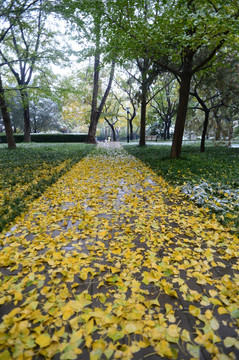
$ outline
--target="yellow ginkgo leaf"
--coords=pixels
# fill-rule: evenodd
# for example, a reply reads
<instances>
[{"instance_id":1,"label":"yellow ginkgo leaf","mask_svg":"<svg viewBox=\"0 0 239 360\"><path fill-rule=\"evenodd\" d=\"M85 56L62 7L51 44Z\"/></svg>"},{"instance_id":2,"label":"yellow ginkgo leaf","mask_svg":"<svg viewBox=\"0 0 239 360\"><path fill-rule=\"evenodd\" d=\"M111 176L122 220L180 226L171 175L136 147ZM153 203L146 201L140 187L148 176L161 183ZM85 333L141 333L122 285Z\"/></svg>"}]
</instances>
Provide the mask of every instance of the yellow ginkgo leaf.
<instances>
[{"instance_id":1,"label":"yellow ginkgo leaf","mask_svg":"<svg viewBox=\"0 0 239 360\"><path fill-rule=\"evenodd\" d=\"M228 313L229 312L225 309L227 308L221 307L223 306L220 306L217 311L219 311L217 312L221 315Z\"/></svg>"},{"instance_id":2,"label":"yellow ginkgo leaf","mask_svg":"<svg viewBox=\"0 0 239 360\"><path fill-rule=\"evenodd\" d=\"M51 338L49 334L45 333L46 334L42 334L35 339L35 342L41 347L39 348L44 348L48 346L51 342Z\"/></svg>"},{"instance_id":3,"label":"yellow ginkgo leaf","mask_svg":"<svg viewBox=\"0 0 239 360\"><path fill-rule=\"evenodd\" d=\"M189 305L189 310L190 314L196 317L197 317L199 316L201 312L200 313L200 308L196 307L193 305Z\"/></svg>"},{"instance_id":4,"label":"yellow ginkgo leaf","mask_svg":"<svg viewBox=\"0 0 239 360\"><path fill-rule=\"evenodd\" d=\"M231 347L236 343L237 339L232 337L226 337L223 341L223 342L226 348L227 346L227 348Z\"/></svg>"},{"instance_id":5,"label":"yellow ginkgo leaf","mask_svg":"<svg viewBox=\"0 0 239 360\"><path fill-rule=\"evenodd\" d=\"M129 334L137 331L137 329L136 325L132 322L130 323L129 323L125 326L125 330L126 330L128 334L129 332Z\"/></svg>"},{"instance_id":6,"label":"yellow ginkgo leaf","mask_svg":"<svg viewBox=\"0 0 239 360\"><path fill-rule=\"evenodd\" d=\"M179 334L180 330L177 325L173 324L171 325L167 328L167 332L170 336L175 338L179 337Z\"/></svg>"},{"instance_id":7,"label":"yellow ginkgo leaf","mask_svg":"<svg viewBox=\"0 0 239 360\"><path fill-rule=\"evenodd\" d=\"M191 341L191 339L189 331L185 329L183 329L181 336L182 341L189 342Z\"/></svg>"}]
</instances>

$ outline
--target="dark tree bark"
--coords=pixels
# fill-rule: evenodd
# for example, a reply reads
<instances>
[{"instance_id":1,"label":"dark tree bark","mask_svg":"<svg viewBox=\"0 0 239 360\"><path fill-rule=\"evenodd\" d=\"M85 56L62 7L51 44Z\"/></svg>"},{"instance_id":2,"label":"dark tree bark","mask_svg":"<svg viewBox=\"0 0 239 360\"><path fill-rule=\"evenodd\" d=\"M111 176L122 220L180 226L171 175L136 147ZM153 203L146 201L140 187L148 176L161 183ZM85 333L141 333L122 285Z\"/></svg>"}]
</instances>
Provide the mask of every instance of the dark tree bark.
<instances>
[{"instance_id":1,"label":"dark tree bark","mask_svg":"<svg viewBox=\"0 0 239 360\"><path fill-rule=\"evenodd\" d=\"M30 117L29 100L28 93L26 89L21 89L20 92L22 100L23 107L24 123L24 142L31 142L31 128Z\"/></svg>"},{"instance_id":2,"label":"dark tree bark","mask_svg":"<svg viewBox=\"0 0 239 360\"><path fill-rule=\"evenodd\" d=\"M1 74L0 77L0 106L2 114L4 124L5 128L6 136L9 150L10 149L15 149L16 147L15 140L13 134L12 128L11 121L8 110L7 105L5 100L5 96L2 82L1 78Z\"/></svg>"},{"instance_id":3,"label":"dark tree bark","mask_svg":"<svg viewBox=\"0 0 239 360\"><path fill-rule=\"evenodd\" d=\"M143 80L142 84L141 103L141 120L140 131L140 135L139 146L144 146L146 142L145 143L145 138L146 120L146 116L147 98L147 85L145 81Z\"/></svg>"},{"instance_id":4,"label":"dark tree bark","mask_svg":"<svg viewBox=\"0 0 239 360\"><path fill-rule=\"evenodd\" d=\"M133 125L132 121L133 120L129 121L130 136L130 139L132 142L133 138Z\"/></svg>"},{"instance_id":5,"label":"dark tree bark","mask_svg":"<svg viewBox=\"0 0 239 360\"><path fill-rule=\"evenodd\" d=\"M137 64L139 69L141 73L141 92L140 96L141 104L141 109L140 130L140 135L139 146L144 146L146 142L145 140L146 120L146 111L148 102L147 100L149 88L158 75L160 70L156 69L152 69L152 62L148 58L144 58L142 59L137 59Z\"/></svg>"},{"instance_id":6,"label":"dark tree bark","mask_svg":"<svg viewBox=\"0 0 239 360\"><path fill-rule=\"evenodd\" d=\"M117 141L116 136L116 132L114 126L117 121L113 123L111 123L105 116L105 119L107 123L110 127L112 132L113 140L114 142Z\"/></svg>"},{"instance_id":7,"label":"dark tree bark","mask_svg":"<svg viewBox=\"0 0 239 360\"><path fill-rule=\"evenodd\" d=\"M165 122L164 123L164 128L163 139L165 140L169 140L170 138L170 130L171 122L171 118L167 118Z\"/></svg>"},{"instance_id":8,"label":"dark tree bark","mask_svg":"<svg viewBox=\"0 0 239 360\"><path fill-rule=\"evenodd\" d=\"M154 100L155 104L151 103L151 106L157 113L162 120L164 124L163 134L160 136L165 140L170 139L170 128L172 121L172 119L176 112L176 101L172 101L170 97L170 94L171 90L169 86L171 84L169 83L160 90L161 92L165 87L167 104L166 107L161 99L159 100L154 97L151 99Z\"/></svg>"},{"instance_id":9,"label":"dark tree bark","mask_svg":"<svg viewBox=\"0 0 239 360\"><path fill-rule=\"evenodd\" d=\"M132 140L134 139L133 122L136 116L136 107L138 110L138 102L135 98L135 93L134 89L130 86L130 81L129 81L129 88L125 88L119 84L116 80L117 85L127 94L133 111L127 110L127 109L119 98L114 94L115 97L118 102L121 106L124 111L127 112L127 116L129 116L129 119L126 121L129 121L129 139Z\"/></svg>"},{"instance_id":10,"label":"dark tree bark","mask_svg":"<svg viewBox=\"0 0 239 360\"><path fill-rule=\"evenodd\" d=\"M93 89L91 109L91 116L90 123L87 140L85 141L88 143L95 144L96 142L95 138L98 120L98 112L97 105L99 86L99 75L100 55L98 54L95 55L94 64L94 80Z\"/></svg>"},{"instance_id":11,"label":"dark tree bark","mask_svg":"<svg viewBox=\"0 0 239 360\"><path fill-rule=\"evenodd\" d=\"M205 112L205 117L203 127L202 135L201 139L200 150L201 152L205 152L205 142L207 131L209 120L209 115L210 111L208 108Z\"/></svg>"},{"instance_id":12,"label":"dark tree bark","mask_svg":"<svg viewBox=\"0 0 239 360\"><path fill-rule=\"evenodd\" d=\"M224 105L222 100L218 104L212 105L209 107L207 106L206 101L211 101L217 97L217 95L214 95L207 99L208 100L203 100L200 96L197 90L197 86L198 86L200 82L195 86L195 87L193 92L190 92L190 94L196 98L198 102L201 106L201 108L195 107L198 109L203 111L204 113L204 120L202 133L201 140L200 148L200 152L205 152L205 142L207 134L207 130L208 128L210 111L213 109L216 109ZM201 81L203 78L200 79L200 80Z\"/></svg>"},{"instance_id":13,"label":"dark tree bark","mask_svg":"<svg viewBox=\"0 0 239 360\"><path fill-rule=\"evenodd\" d=\"M98 55L98 59L95 59L95 70L96 72L94 82L93 98L92 103L92 108L90 125L88 135L86 142L92 144L96 143L96 140L95 140L97 125L102 112L111 88L114 76L115 65L115 61L112 61L110 75L107 87L104 94L102 99L98 108L97 107L97 101L99 86L99 62L100 58ZM98 63L98 68L97 66Z\"/></svg>"},{"instance_id":14,"label":"dark tree bark","mask_svg":"<svg viewBox=\"0 0 239 360\"><path fill-rule=\"evenodd\" d=\"M190 86L192 75L193 74L189 71L185 71L181 76L181 83L179 97L179 101L176 120L174 133L170 157L173 158L179 158L181 151L183 136L186 118L188 105L189 96L190 90Z\"/></svg>"}]
</instances>

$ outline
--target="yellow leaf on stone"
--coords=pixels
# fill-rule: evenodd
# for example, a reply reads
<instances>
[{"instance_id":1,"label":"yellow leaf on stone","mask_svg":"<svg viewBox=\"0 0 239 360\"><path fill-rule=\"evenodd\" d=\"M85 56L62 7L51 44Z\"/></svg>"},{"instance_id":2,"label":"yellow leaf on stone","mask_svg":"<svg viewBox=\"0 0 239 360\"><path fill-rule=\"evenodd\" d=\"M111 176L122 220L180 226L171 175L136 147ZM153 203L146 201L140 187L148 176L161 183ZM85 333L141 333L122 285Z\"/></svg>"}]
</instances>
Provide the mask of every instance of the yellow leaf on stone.
<instances>
[{"instance_id":1,"label":"yellow leaf on stone","mask_svg":"<svg viewBox=\"0 0 239 360\"><path fill-rule=\"evenodd\" d=\"M219 300L215 298L211 298L213 297L209 298L209 301L214 305L222 305L222 302Z\"/></svg>"},{"instance_id":2,"label":"yellow leaf on stone","mask_svg":"<svg viewBox=\"0 0 239 360\"><path fill-rule=\"evenodd\" d=\"M0 359L3 360L11 360L12 359L11 355L8 350L6 350L1 353L0 354Z\"/></svg>"},{"instance_id":3,"label":"yellow leaf on stone","mask_svg":"<svg viewBox=\"0 0 239 360\"><path fill-rule=\"evenodd\" d=\"M189 310L190 314L196 317L197 317L199 316L201 312L200 313L200 308L196 307L192 305L189 305Z\"/></svg>"},{"instance_id":4,"label":"yellow leaf on stone","mask_svg":"<svg viewBox=\"0 0 239 360\"><path fill-rule=\"evenodd\" d=\"M175 338L179 337L179 333L180 329L176 326L178 325L173 324L171 325L167 328L167 332L170 336Z\"/></svg>"},{"instance_id":5,"label":"yellow leaf on stone","mask_svg":"<svg viewBox=\"0 0 239 360\"><path fill-rule=\"evenodd\" d=\"M2 296L0 299L0 305L4 304L6 300L6 296Z\"/></svg>"},{"instance_id":6,"label":"yellow leaf on stone","mask_svg":"<svg viewBox=\"0 0 239 360\"><path fill-rule=\"evenodd\" d=\"M216 297L218 294L219 293L215 290L209 290L209 293L211 297Z\"/></svg>"},{"instance_id":7,"label":"yellow leaf on stone","mask_svg":"<svg viewBox=\"0 0 239 360\"><path fill-rule=\"evenodd\" d=\"M164 358L165 357L172 358L170 359L175 358L176 360L177 356L175 357L169 345L168 341L164 340L160 340L155 347L155 350L157 354Z\"/></svg>"},{"instance_id":8,"label":"yellow leaf on stone","mask_svg":"<svg viewBox=\"0 0 239 360\"><path fill-rule=\"evenodd\" d=\"M81 329L75 332L73 332L73 334L71 336L70 343L73 344L83 337L83 330Z\"/></svg>"},{"instance_id":9,"label":"yellow leaf on stone","mask_svg":"<svg viewBox=\"0 0 239 360\"><path fill-rule=\"evenodd\" d=\"M45 333L46 334L43 334L39 336L35 339L35 341L40 347L41 348L47 347L51 342L51 336L50 338L49 334Z\"/></svg>"},{"instance_id":10,"label":"yellow leaf on stone","mask_svg":"<svg viewBox=\"0 0 239 360\"><path fill-rule=\"evenodd\" d=\"M82 270L79 275L80 279L84 281L88 278L88 271L86 271Z\"/></svg>"},{"instance_id":11,"label":"yellow leaf on stone","mask_svg":"<svg viewBox=\"0 0 239 360\"><path fill-rule=\"evenodd\" d=\"M177 292L173 289L172 288L168 283L164 286L163 285L163 289L167 295L177 298L178 298Z\"/></svg>"},{"instance_id":12,"label":"yellow leaf on stone","mask_svg":"<svg viewBox=\"0 0 239 360\"><path fill-rule=\"evenodd\" d=\"M221 262L217 262L217 265L221 267L226 268L226 265L225 264Z\"/></svg>"},{"instance_id":13,"label":"yellow leaf on stone","mask_svg":"<svg viewBox=\"0 0 239 360\"><path fill-rule=\"evenodd\" d=\"M101 339L94 341L92 344L92 348L95 349L99 349L103 352L105 350L107 343L102 339Z\"/></svg>"},{"instance_id":14,"label":"yellow leaf on stone","mask_svg":"<svg viewBox=\"0 0 239 360\"><path fill-rule=\"evenodd\" d=\"M181 336L182 341L189 342L191 341L190 335L189 331L188 331L185 329L183 329Z\"/></svg>"},{"instance_id":15,"label":"yellow leaf on stone","mask_svg":"<svg viewBox=\"0 0 239 360\"><path fill-rule=\"evenodd\" d=\"M18 328L19 332L23 332L24 330L28 328L29 322L28 324L28 320L23 320L25 321L20 321L18 324Z\"/></svg>"},{"instance_id":16,"label":"yellow leaf on stone","mask_svg":"<svg viewBox=\"0 0 239 360\"><path fill-rule=\"evenodd\" d=\"M35 333L36 332L39 336L42 330L42 327L41 326L37 326L39 327L36 327L33 329Z\"/></svg>"},{"instance_id":17,"label":"yellow leaf on stone","mask_svg":"<svg viewBox=\"0 0 239 360\"><path fill-rule=\"evenodd\" d=\"M207 320L208 320L212 319L213 315L211 311L208 309L207 311L206 309L205 316Z\"/></svg>"},{"instance_id":18,"label":"yellow leaf on stone","mask_svg":"<svg viewBox=\"0 0 239 360\"><path fill-rule=\"evenodd\" d=\"M82 354L82 350L78 348L74 348L74 352L77 356L78 355Z\"/></svg>"},{"instance_id":19,"label":"yellow leaf on stone","mask_svg":"<svg viewBox=\"0 0 239 360\"><path fill-rule=\"evenodd\" d=\"M187 349L190 354L191 355L192 355L194 359L199 359L200 357L200 350L199 346L196 346L189 343L188 342L186 346L187 348Z\"/></svg>"},{"instance_id":20,"label":"yellow leaf on stone","mask_svg":"<svg viewBox=\"0 0 239 360\"><path fill-rule=\"evenodd\" d=\"M93 340L91 336L89 335L85 337L85 344L87 348L90 348Z\"/></svg>"},{"instance_id":21,"label":"yellow leaf on stone","mask_svg":"<svg viewBox=\"0 0 239 360\"><path fill-rule=\"evenodd\" d=\"M214 318L213 317L210 321L210 324L213 330L215 330L215 331L219 329L220 326L219 325L218 321Z\"/></svg>"},{"instance_id":22,"label":"yellow leaf on stone","mask_svg":"<svg viewBox=\"0 0 239 360\"><path fill-rule=\"evenodd\" d=\"M229 312L225 309L227 308L221 307L219 307L218 309L218 313L221 315L226 314Z\"/></svg>"},{"instance_id":23,"label":"yellow leaf on stone","mask_svg":"<svg viewBox=\"0 0 239 360\"><path fill-rule=\"evenodd\" d=\"M56 332L56 334L58 337L62 337L65 332L65 326L62 326L61 329Z\"/></svg>"},{"instance_id":24,"label":"yellow leaf on stone","mask_svg":"<svg viewBox=\"0 0 239 360\"><path fill-rule=\"evenodd\" d=\"M14 300L21 301L23 297L22 293L18 292L15 292L14 295Z\"/></svg>"},{"instance_id":25,"label":"yellow leaf on stone","mask_svg":"<svg viewBox=\"0 0 239 360\"><path fill-rule=\"evenodd\" d=\"M74 318L69 321L70 325L73 330L77 330L79 328L78 319L76 316L75 318Z\"/></svg>"},{"instance_id":26,"label":"yellow leaf on stone","mask_svg":"<svg viewBox=\"0 0 239 360\"><path fill-rule=\"evenodd\" d=\"M235 342L236 344L237 339L232 337L226 337L223 341L223 342L225 346L226 347L228 348L234 346Z\"/></svg>"},{"instance_id":27,"label":"yellow leaf on stone","mask_svg":"<svg viewBox=\"0 0 239 360\"><path fill-rule=\"evenodd\" d=\"M92 319L88 321L85 326L86 334L88 335L92 333L94 326L94 320Z\"/></svg>"},{"instance_id":28,"label":"yellow leaf on stone","mask_svg":"<svg viewBox=\"0 0 239 360\"><path fill-rule=\"evenodd\" d=\"M136 325L132 322L133 323L128 323L125 327L125 329L129 334L137 331L137 329Z\"/></svg>"},{"instance_id":29,"label":"yellow leaf on stone","mask_svg":"<svg viewBox=\"0 0 239 360\"><path fill-rule=\"evenodd\" d=\"M72 307L68 304L66 305L62 308L63 318L62 316L63 320L68 320L74 313L74 309L72 309Z\"/></svg>"},{"instance_id":30,"label":"yellow leaf on stone","mask_svg":"<svg viewBox=\"0 0 239 360\"><path fill-rule=\"evenodd\" d=\"M120 271L120 269L115 267L110 267L110 270L112 274L119 273Z\"/></svg>"},{"instance_id":31,"label":"yellow leaf on stone","mask_svg":"<svg viewBox=\"0 0 239 360\"><path fill-rule=\"evenodd\" d=\"M68 291L66 287L65 289L60 290L59 294L62 299L66 299L70 296Z\"/></svg>"}]
</instances>

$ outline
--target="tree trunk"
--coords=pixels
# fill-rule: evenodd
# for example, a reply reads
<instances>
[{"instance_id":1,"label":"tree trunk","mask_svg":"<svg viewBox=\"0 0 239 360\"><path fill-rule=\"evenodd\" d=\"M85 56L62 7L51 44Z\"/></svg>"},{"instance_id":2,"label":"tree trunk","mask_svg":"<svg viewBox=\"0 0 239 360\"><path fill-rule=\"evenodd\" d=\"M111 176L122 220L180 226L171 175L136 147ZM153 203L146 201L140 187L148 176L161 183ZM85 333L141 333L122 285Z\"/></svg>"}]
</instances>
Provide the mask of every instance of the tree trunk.
<instances>
[{"instance_id":1,"label":"tree trunk","mask_svg":"<svg viewBox=\"0 0 239 360\"><path fill-rule=\"evenodd\" d=\"M133 121L131 120L129 120L130 135L130 139L132 142L133 138Z\"/></svg>"},{"instance_id":2,"label":"tree trunk","mask_svg":"<svg viewBox=\"0 0 239 360\"><path fill-rule=\"evenodd\" d=\"M5 100L5 96L1 78L1 74L0 76L0 106L2 114L4 124L5 128L6 136L9 150L10 149L15 149L16 147L15 140L13 134L11 123L11 121L8 110L7 105Z\"/></svg>"},{"instance_id":3,"label":"tree trunk","mask_svg":"<svg viewBox=\"0 0 239 360\"><path fill-rule=\"evenodd\" d=\"M171 118L170 118L167 123L167 134L166 135L168 141L170 138L170 130L171 122Z\"/></svg>"},{"instance_id":4,"label":"tree trunk","mask_svg":"<svg viewBox=\"0 0 239 360\"><path fill-rule=\"evenodd\" d=\"M23 107L24 123L24 142L31 142L31 131L30 116L29 101L28 94L26 89L21 89L20 92L22 100Z\"/></svg>"},{"instance_id":5,"label":"tree trunk","mask_svg":"<svg viewBox=\"0 0 239 360\"><path fill-rule=\"evenodd\" d=\"M99 87L99 75L100 55L98 54L95 55L94 64L94 77L93 92L91 108L91 116L90 123L87 140L85 141L88 143L95 144L96 142L95 138L98 120L98 116L97 111L98 111L97 107L97 103Z\"/></svg>"},{"instance_id":6,"label":"tree trunk","mask_svg":"<svg viewBox=\"0 0 239 360\"><path fill-rule=\"evenodd\" d=\"M191 73L186 71L186 72L181 75L181 81L179 97L179 101L176 120L174 133L170 157L173 158L179 158L180 156L183 138L183 136L185 124L187 112L189 97L191 78L192 77Z\"/></svg>"},{"instance_id":7,"label":"tree trunk","mask_svg":"<svg viewBox=\"0 0 239 360\"><path fill-rule=\"evenodd\" d=\"M168 120L164 121L164 127L163 136L163 140L166 140L167 138L167 131L168 125L167 121Z\"/></svg>"},{"instance_id":8,"label":"tree trunk","mask_svg":"<svg viewBox=\"0 0 239 360\"><path fill-rule=\"evenodd\" d=\"M116 140L116 134L113 124L111 127L113 139L114 143Z\"/></svg>"},{"instance_id":9,"label":"tree trunk","mask_svg":"<svg viewBox=\"0 0 239 360\"><path fill-rule=\"evenodd\" d=\"M147 86L145 82L143 81L142 85L141 104L141 114L140 133L140 137L139 146L144 146L145 144L145 140L146 122L146 116L147 98Z\"/></svg>"},{"instance_id":10,"label":"tree trunk","mask_svg":"<svg viewBox=\"0 0 239 360\"><path fill-rule=\"evenodd\" d=\"M110 124L110 122L105 116L105 119L107 123L110 127L111 128L113 141L117 141L116 138L116 134L114 126L111 122Z\"/></svg>"},{"instance_id":11,"label":"tree trunk","mask_svg":"<svg viewBox=\"0 0 239 360\"><path fill-rule=\"evenodd\" d=\"M105 104L111 88L114 76L115 65L115 61L112 61L111 69L108 84L100 104L98 108L97 107L97 101L99 85L99 74L100 56L96 54L95 63L95 72L94 83L93 96L92 105L91 120L88 135L86 142L89 143L96 143L95 137L97 128L97 125Z\"/></svg>"},{"instance_id":12,"label":"tree trunk","mask_svg":"<svg viewBox=\"0 0 239 360\"><path fill-rule=\"evenodd\" d=\"M204 122L202 135L200 149L201 152L205 152L205 142L207 131L209 120L209 113L208 109L206 112L204 109L205 113L205 118Z\"/></svg>"},{"instance_id":13,"label":"tree trunk","mask_svg":"<svg viewBox=\"0 0 239 360\"><path fill-rule=\"evenodd\" d=\"M221 128L222 130L221 123L221 118L220 120L219 116L216 115L215 117L216 121L216 129L215 136L215 140L219 141L221 138Z\"/></svg>"}]
</instances>

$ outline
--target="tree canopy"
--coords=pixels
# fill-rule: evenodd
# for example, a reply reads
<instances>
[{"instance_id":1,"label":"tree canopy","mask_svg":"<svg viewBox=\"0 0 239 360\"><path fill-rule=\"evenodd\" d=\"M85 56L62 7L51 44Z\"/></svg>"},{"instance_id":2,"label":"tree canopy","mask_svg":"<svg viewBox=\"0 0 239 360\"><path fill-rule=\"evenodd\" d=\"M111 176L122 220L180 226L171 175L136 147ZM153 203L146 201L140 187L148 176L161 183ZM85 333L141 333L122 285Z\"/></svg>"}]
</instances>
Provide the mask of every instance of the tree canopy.
<instances>
[{"instance_id":1,"label":"tree canopy","mask_svg":"<svg viewBox=\"0 0 239 360\"><path fill-rule=\"evenodd\" d=\"M0 38L2 62L5 69L6 63L15 76L17 81L25 86L29 83L30 76L38 61L42 56L52 61L61 55L50 50L55 45L46 46L51 36L48 30L49 22L45 22L43 27L39 27L39 16L35 29L32 25L31 14L36 14L39 6L42 10L41 18L52 13L68 22L67 30L81 45L81 51L76 51L72 46L71 53L77 54L80 62L89 57L94 57L94 82L91 95L91 113L88 140L94 142L97 124L106 100L111 90L114 73L113 69L123 67L130 63L138 68L138 73L141 77L141 83L137 95L141 105L141 119L140 146L145 144L146 115L147 95L153 82L164 74L170 73L177 81L179 85L179 96L177 100L177 110L171 154L172 158L180 156L193 77L199 73L209 72L219 54L222 59L230 54L233 59L237 52L239 28L238 22L239 12L239 5L237 0L177 0L173 1L165 0L99 0L95 1L77 0L70 1L65 0L46 2L44 0L2 1ZM107 63L113 66L104 92L100 90L102 71ZM16 73L15 67L20 67L20 74ZM23 77L23 67L26 71ZM14 50L17 56L13 56Z\"/></svg>"}]
</instances>

